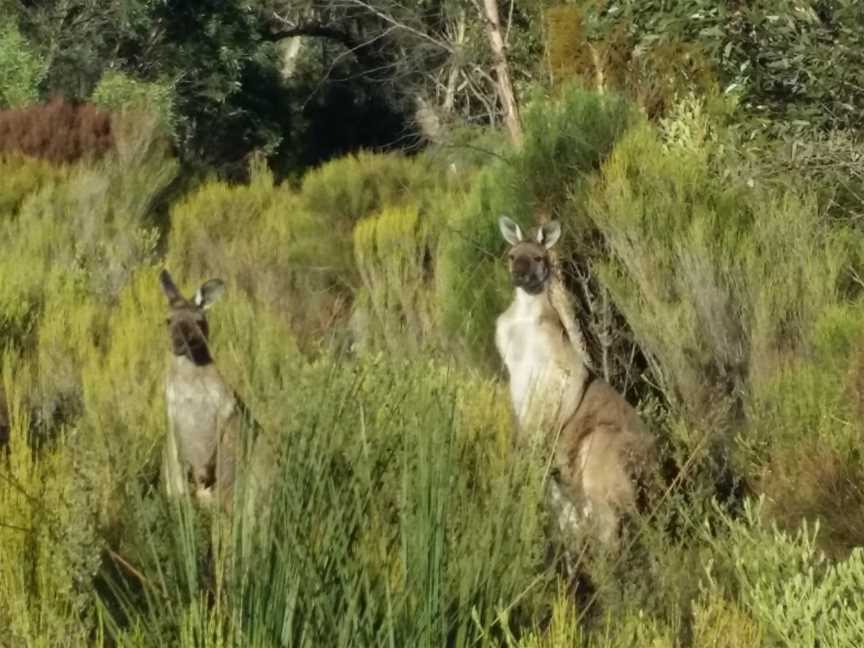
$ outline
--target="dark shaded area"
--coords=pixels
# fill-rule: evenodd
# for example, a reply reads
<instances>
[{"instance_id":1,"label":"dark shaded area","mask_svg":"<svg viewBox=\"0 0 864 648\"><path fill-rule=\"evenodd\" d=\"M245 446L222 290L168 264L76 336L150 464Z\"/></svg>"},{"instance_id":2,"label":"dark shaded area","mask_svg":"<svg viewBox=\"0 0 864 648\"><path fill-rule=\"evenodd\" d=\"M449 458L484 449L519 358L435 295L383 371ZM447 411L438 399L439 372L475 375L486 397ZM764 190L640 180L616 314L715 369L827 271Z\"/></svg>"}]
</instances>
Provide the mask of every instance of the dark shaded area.
<instances>
[{"instance_id":1,"label":"dark shaded area","mask_svg":"<svg viewBox=\"0 0 864 648\"><path fill-rule=\"evenodd\" d=\"M302 115L308 125L298 137L297 148L299 154L294 164L300 168L317 165L327 160L362 149L383 150L397 148L409 142L405 135L410 135L405 116L395 111L383 97L369 92L367 88L354 86L348 82L328 82L303 108Z\"/></svg>"},{"instance_id":2,"label":"dark shaded area","mask_svg":"<svg viewBox=\"0 0 864 648\"><path fill-rule=\"evenodd\" d=\"M0 453L8 452L8 446L10 434L10 426L8 408L5 391L2 385L0 385Z\"/></svg>"},{"instance_id":3,"label":"dark shaded area","mask_svg":"<svg viewBox=\"0 0 864 648\"><path fill-rule=\"evenodd\" d=\"M115 69L137 80L172 84L176 117L174 126L177 150L189 176L214 173L231 180L245 181L251 156L264 154L277 176L297 176L307 167L359 149L383 150L402 147L411 113L411 103L404 101L404 88L393 82L392 53L383 43L367 44L353 17L343 25L302 25L293 32L277 32L267 22L269 15L236 0L168 0L156 4L139 0L103 6L85 0L51 1L20 4L18 22L31 43L51 43L56 46L40 90L44 97L61 96L76 103L88 99L106 70ZM304 36L303 53L296 73L284 79L279 43L294 35Z\"/></svg>"},{"instance_id":4,"label":"dark shaded area","mask_svg":"<svg viewBox=\"0 0 864 648\"><path fill-rule=\"evenodd\" d=\"M182 71L182 81L177 87L177 108L183 117L179 137L185 161L203 170L216 168L223 177L239 181L246 181L250 155L263 152L277 176L297 175L306 168L359 149L387 149L398 147L408 121L391 99L392 88L369 74L369 58L353 50L347 55L346 45L328 33L308 35L299 72L284 80L281 71L280 37L269 32L259 16L239 3L216 0L170 1L156 11L155 20L165 28L160 56L164 62L150 71L164 73L164 67Z\"/></svg>"}]
</instances>

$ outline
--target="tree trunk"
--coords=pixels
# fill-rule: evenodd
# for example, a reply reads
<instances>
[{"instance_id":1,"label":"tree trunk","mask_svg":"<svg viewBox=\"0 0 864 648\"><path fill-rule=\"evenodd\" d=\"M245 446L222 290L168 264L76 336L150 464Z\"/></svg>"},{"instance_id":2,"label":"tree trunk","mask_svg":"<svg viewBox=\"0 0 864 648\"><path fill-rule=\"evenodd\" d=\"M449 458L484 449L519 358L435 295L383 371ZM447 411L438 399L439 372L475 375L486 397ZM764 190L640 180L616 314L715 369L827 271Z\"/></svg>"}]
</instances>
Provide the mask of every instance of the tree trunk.
<instances>
[{"instance_id":1,"label":"tree trunk","mask_svg":"<svg viewBox=\"0 0 864 648\"><path fill-rule=\"evenodd\" d=\"M487 30L495 63L497 88L504 115L504 120L514 144L519 145L522 141L522 131L518 108L510 74L510 70L500 23L497 0L483 0Z\"/></svg>"}]
</instances>

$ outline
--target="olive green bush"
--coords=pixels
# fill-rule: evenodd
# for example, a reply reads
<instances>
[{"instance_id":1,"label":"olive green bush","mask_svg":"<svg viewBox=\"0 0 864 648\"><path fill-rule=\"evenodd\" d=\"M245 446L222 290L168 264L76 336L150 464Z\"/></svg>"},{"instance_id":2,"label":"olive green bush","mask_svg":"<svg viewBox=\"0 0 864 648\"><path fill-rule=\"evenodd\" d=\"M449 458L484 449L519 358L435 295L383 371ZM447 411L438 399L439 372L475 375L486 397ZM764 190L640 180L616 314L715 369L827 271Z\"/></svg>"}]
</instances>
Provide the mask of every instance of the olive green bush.
<instances>
[{"instance_id":1,"label":"olive green bush","mask_svg":"<svg viewBox=\"0 0 864 648\"><path fill-rule=\"evenodd\" d=\"M286 320L307 350L323 338L347 340L351 309L358 311L354 328L357 338L368 334L357 322L377 315L369 313L371 281L389 281L393 289L418 278L392 274L396 269L379 267L382 259L361 242L355 246L355 226L367 219L375 223L382 211L393 210L393 215L377 227L382 242L390 227L397 228L391 236L407 236L413 231L423 240L391 242L388 254L406 252L406 258L392 259L397 266L434 264L434 242L445 223L444 212L456 208L464 179L449 177L439 165L428 159L364 153L334 161L308 173L297 188L277 183L263 164L254 165L249 185L233 185L220 181L206 182L172 209L168 264L182 275L200 277L216 275L228 277L258 302L268 303ZM412 231L410 224L412 209L422 214L422 224ZM381 321L373 334L380 340L387 324Z\"/></svg>"},{"instance_id":2,"label":"olive green bush","mask_svg":"<svg viewBox=\"0 0 864 648\"><path fill-rule=\"evenodd\" d=\"M851 594L859 588L864 574L860 547L843 560L831 564L819 549L816 540L819 530L818 523L811 528L806 522L795 532L786 533L767 523L761 511L761 502L751 502L746 505L741 520L733 520L721 514L727 534L721 545L715 545L715 561L706 569L707 585L731 589L753 619L764 629L768 645L794 646L815 645L824 641L829 645L856 646L864 637L859 597Z\"/></svg>"},{"instance_id":3,"label":"olive green bush","mask_svg":"<svg viewBox=\"0 0 864 648\"><path fill-rule=\"evenodd\" d=\"M117 71L110 70L105 72L90 96L90 102L115 113L144 113L154 116L159 127L172 137L176 135L178 120L175 107L174 88L170 82L151 82L141 81Z\"/></svg>"},{"instance_id":4,"label":"olive green bush","mask_svg":"<svg viewBox=\"0 0 864 648\"><path fill-rule=\"evenodd\" d=\"M645 123L629 132L606 163L592 191L591 212L612 254L602 276L651 362L654 375L668 396L697 418L726 399L734 417L760 380L768 379L785 358L801 349L819 314L839 299L840 278L847 255L841 236L827 227L812 196L798 188L756 185L742 161L723 154L724 144L697 103L684 102L675 127L670 123L660 133Z\"/></svg>"},{"instance_id":5,"label":"olive green bush","mask_svg":"<svg viewBox=\"0 0 864 648\"><path fill-rule=\"evenodd\" d=\"M22 34L15 23L4 16L0 24L0 108L16 108L35 103L39 98L39 85L47 71L47 65L43 57Z\"/></svg>"},{"instance_id":6,"label":"olive green bush","mask_svg":"<svg viewBox=\"0 0 864 648\"><path fill-rule=\"evenodd\" d=\"M864 491L861 486L863 465L859 451L861 390L860 340L863 321L860 303L833 305L818 317L807 340L808 354L790 361L768 382L759 388L749 412L752 423L747 435L738 445L743 462L750 466L759 491L766 495L764 511L784 529L795 530L803 518L820 522L819 547L833 558L845 557L864 540L864 528L858 515L849 513L864 507Z\"/></svg>"},{"instance_id":7,"label":"olive green bush","mask_svg":"<svg viewBox=\"0 0 864 648\"><path fill-rule=\"evenodd\" d=\"M12 420L9 456L0 456L0 645L506 646L510 648L857 645L861 644L862 511L861 414L864 409L864 311L855 277L861 256L853 222L830 214L819 188L770 173L712 107L688 97L652 124L620 98L562 86L551 97L538 97L525 115L526 143L486 164L436 151L411 158L367 153L328 163L296 182L278 183L262 163L254 162L246 185L207 180L171 204L167 224L155 215L176 172L158 117L116 121L117 142L105 160L56 165L15 155L0 159L0 233L9 243L0 262L2 377ZM593 550L581 558L582 581L569 584L560 572L543 505L545 457L515 451L508 391L492 346L494 319L510 298L497 219L504 212L526 225L557 217L566 227L559 255L595 360L637 403L679 471L666 490L626 522L620 555ZM240 506L234 519L182 502L168 502L159 488L159 463L165 436L164 374L169 350L157 271L167 265L186 294L212 275L227 280L227 297L208 313L215 365L248 406L273 450L268 505ZM724 448L740 480L763 501L744 500L739 509L712 497L721 489L706 457L706 438Z\"/></svg>"},{"instance_id":8,"label":"olive green bush","mask_svg":"<svg viewBox=\"0 0 864 648\"><path fill-rule=\"evenodd\" d=\"M541 219L563 218L572 214L569 196L580 192L587 177L611 151L617 138L623 134L633 117L629 104L616 95L600 95L569 86L551 101L539 95L525 113L525 142L518 151L511 151L505 159L497 160L480 173L463 209L453 215L449 225L450 232L442 246L438 282L442 325L447 334L457 342L456 347L488 365L495 361L492 331L495 317L503 310L510 292L507 288L502 256L505 245L498 231L497 222L501 215L508 215L524 225L536 224ZM572 242L589 233L590 221L584 220L581 225L572 224Z\"/></svg>"},{"instance_id":9,"label":"olive green bush","mask_svg":"<svg viewBox=\"0 0 864 648\"><path fill-rule=\"evenodd\" d=\"M433 343L436 333L432 283L432 260L437 252L434 226L422 219L416 207L386 209L360 222L354 229L355 259L368 302L368 316L374 319L374 325L365 327L369 333L376 333L377 340L364 340L363 331L357 331L358 343L380 347L395 346L401 339L416 351L423 344Z\"/></svg>"}]
</instances>

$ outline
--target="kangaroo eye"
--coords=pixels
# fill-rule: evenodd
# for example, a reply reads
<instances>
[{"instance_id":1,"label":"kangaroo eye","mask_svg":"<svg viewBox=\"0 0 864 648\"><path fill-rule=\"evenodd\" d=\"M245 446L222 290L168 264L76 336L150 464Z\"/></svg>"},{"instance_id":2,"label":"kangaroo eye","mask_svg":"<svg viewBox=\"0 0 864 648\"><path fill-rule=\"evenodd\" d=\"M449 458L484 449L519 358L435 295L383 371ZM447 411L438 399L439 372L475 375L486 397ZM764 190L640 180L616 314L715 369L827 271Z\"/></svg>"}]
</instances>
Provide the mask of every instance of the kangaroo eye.
<instances>
[{"instance_id":1,"label":"kangaroo eye","mask_svg":"<svg viewBox=\"0 0 864 648\"><path fill-rule=\"evenodd\" d=\"M539 263L540 262L542 261L542 257L538 256L535 256L534 259L534 261Z\"/></svg>"},{"instance_id":2,"label":"kangaroo eye","mask_svg":"<svg viewBox=\"0 0 864 648\"><path fill-rule=\"evenodd\" d=\"M507 255L510 261L513 261L515 258L515 254L511 253Z\"/></svg>"}]
</instances>

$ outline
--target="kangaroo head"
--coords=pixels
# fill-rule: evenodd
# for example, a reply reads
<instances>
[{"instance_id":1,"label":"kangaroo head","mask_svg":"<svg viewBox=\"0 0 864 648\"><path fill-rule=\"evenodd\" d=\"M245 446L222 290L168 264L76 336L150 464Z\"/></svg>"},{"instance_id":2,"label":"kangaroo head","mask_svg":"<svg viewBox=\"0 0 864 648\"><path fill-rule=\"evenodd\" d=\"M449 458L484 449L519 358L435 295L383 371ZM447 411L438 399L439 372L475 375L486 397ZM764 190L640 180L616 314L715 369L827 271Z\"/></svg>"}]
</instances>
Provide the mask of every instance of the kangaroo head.
<instances>
[{"instance_id":1,"label":"kangaroo head","mask_svg":"<svg viewBox=\"0 0 864 648\"><path fill-rule=\"evenodd\" d=\"M499 220L499 227L503 237L512 246L508 254L510 275L514 285L531 294L536 294L542 291L551 274L552 267L548 251L557 243L561 235L561 227L557 221L552 221L538 228L534 237L526 240L519 225L514 222L506 216L502 216Z\"/></svg>"},{"instance_id":2,"label":"kangaroo head","mask_svg":"<svg viewBox=\"0 0 864 648\"><path fill-rule=\"evenodd\" d=\"M161 287L169 302L169 314L166 323L173 353L178 356L185 356L197 365L205 365L212 362L208 345L209 329L205 315L205 311L220 298L224 290L224 282L220 279L210 279L199 288L192 300L186 299L180 292L168 271L163 269L159 276Z\"/></svg>"}]
</instances>

